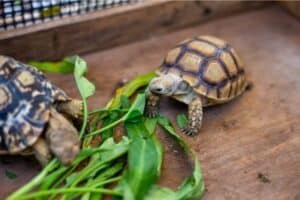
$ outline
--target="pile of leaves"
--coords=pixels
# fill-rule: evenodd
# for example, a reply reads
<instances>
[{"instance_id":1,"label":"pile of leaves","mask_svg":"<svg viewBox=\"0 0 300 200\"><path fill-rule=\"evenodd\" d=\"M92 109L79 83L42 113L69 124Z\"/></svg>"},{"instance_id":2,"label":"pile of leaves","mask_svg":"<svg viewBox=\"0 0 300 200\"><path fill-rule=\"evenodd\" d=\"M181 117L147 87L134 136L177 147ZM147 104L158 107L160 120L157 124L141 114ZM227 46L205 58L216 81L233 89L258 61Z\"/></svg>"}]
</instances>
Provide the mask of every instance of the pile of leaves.
<instances>
[{"instance_id":1,"label":"pile of leaves","mask_svg":"<svg viewBox=\"0 0 300 200\"><path fill-rule=\"evenodd\" d=\"M62 72L64 73L73 71L75 80L83 101L84 109L83 123L80 132L80 136L83 144L81 152L69 166L63 166L55 158L35 177L28 183L8 197L9 200L40 199L65 199L98 200L108 196L116 200L120 199L129 200L139 199L154 200L178 200L199 199L204 191L204 185L199 162L194 153L176 132L168 119L161 115L152 119L144 117L144 110L146 98L144 88L155 75L154 73L150 73L137 77L133 80L117 90L115 95L105 108L96 109L89 112L87 109L87 99L94 94L95 86L83 76L87 71L87 67L86 62L76 55L56 63L49 62L45 63L34 62L33 65L41 69L48 71ZM194 170L191 176L186 178L176 191L157 185L156 183L161 173L161 167L163 159L163 149L155 133L157 125L161 127L176 140L190 157L194 164ZM114 134L120 125L124 126L124 135L117 142L114 138ZM184 126L186 122L185 118L181 116L178 119L180 126ZM101 140L96 145L92 142L101 136Z\"/></svg>"}]
</instances>

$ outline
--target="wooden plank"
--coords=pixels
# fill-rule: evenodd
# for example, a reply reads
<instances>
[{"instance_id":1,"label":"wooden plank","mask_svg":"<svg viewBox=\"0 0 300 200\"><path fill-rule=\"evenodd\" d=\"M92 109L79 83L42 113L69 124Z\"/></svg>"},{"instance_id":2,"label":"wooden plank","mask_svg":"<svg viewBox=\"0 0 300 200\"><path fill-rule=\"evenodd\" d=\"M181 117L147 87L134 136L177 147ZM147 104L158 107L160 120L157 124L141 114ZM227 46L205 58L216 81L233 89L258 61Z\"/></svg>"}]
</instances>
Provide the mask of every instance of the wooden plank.
<instances>
[{"instance_id":1,"label":"wooden plank","mask_svg":"<svg viewBox=\"0 0 300 200\"><path fill-rule=\"evenodd\" d=\"M242 11L260 7L266 3L256 2L242 2L238 1L230 2L180 1L157 0L153 1L148 0L138 3L73 17L66 18L42 24L19 29L0 32L0 54L4 54L12 56L22 60L35 59L43 60L44 59L58 59L71 54L80 54L113 47L114 46L130 42L160 34L191 25L203 22L213 18L227 15Z\"/></svg>"},{"instance_id":2,"label":"wooden plank","mask_svg":"<svg viewBox=\"0 0 300 200\"><path fill-rule=\"evenodd\" d=\"M200 34L209 34L224 38L232 44L243 58L248 79L253 83L253 88L237 99L226 104L205 109L203 126L199 135L193 138L185 137L190 146L196 151L200 159L207 189L203 200L238 199L253 199L276 200L299 199L300 177L300 100L299 57L300 53L299 44L300 24L296 19L290 16L277 7L273 7L216 21L162 36L154 37L144 41L84 56L89 65L89 77L97 86L97 92L89 101L92 108L103 106L111 97L113 90L122 79L129 79L139 74L155 69L160 63L166 52L178 42L185 38ZM185 176L192 172L187 159L178 146L160 130L158 130L160 137L164 144L165 154L161 183L175 189ZM0 196L3 197L14 189L22 184L37 172L37 163L14 157L6 158L6 163L0 163ZM78 95L71 75L48 75L50 79L63 88L72 96ZM174 119L178 113L186 112L186 106L165 98L162 104L162 112ZM5 169L14 170L19 177L14 180L10 180L4 176ZM269 182L263 181L264 175L268 178Z\"/></svg>"},{"instance_id":3,"label":"wooden plank","mask_svg":"<svg viewBox=\"0 0 300 200\"><path fill-rule=\"evenodd\" d=\"M289 1L283 0L278 3L283 7L290 13L294 16L298 18L300 18L300 2L298 1Z\"/></svg>"}]
</instances>

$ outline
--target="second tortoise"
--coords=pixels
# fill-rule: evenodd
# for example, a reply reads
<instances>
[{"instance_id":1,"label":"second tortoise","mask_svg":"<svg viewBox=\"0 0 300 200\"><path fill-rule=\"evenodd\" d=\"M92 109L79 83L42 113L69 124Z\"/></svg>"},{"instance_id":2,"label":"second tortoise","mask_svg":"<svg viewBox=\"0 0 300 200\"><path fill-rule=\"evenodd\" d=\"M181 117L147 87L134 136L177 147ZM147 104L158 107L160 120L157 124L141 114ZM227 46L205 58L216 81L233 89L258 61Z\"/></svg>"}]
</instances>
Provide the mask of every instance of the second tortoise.
<instances>
[{"instance_id":1,"label":"second tortoise","mask_svg":"<svg viewBox=\"0 0 300 200\"><path fill-rule=\"evenodd\" d=\"M148 95L146 109L146 114L151 117L157 116L159 109L159 100L162 95L169 96L188 105L188 124L182 131L188 135L194 135L198 133L201 127L203 114L202 107L204 107L227 102L238 96L244 92L247 85L245 78L245 73L241 59L236 52L228 43L221 39L211 36L198 36L186 40L182 42L169 52L157 72L159 76L151 80L147 91Z\"/></svg>"},{"instance_id":2,"label":"second tortoise","mask_svg":"<svg viewBox=\"0 0 300 200\"><path fill-rule=\"evenodd\" d=\"M47 164L53 154L64 164L69 164L79 152L80 148L80 142L78 132L71 122L66 118L80 119L82 114L82 103L80 100L72 99L66 95L66 93L47 80L43 74L31 66L24 64L12 58L5 56L0 56L0 150L0 154L26 154L29 152L33 152L38 160L43 165Z\"/></svg>"}]
</instances>

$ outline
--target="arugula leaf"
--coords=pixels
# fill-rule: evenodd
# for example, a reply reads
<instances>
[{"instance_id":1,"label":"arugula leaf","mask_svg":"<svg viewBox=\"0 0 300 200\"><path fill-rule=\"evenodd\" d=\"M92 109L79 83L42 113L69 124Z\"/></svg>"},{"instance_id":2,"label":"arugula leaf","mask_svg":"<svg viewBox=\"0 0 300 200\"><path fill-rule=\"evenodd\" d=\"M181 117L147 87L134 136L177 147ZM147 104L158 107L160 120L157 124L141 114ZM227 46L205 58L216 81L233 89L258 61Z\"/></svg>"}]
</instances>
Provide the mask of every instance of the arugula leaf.
<instances>
[{"instance_id":1,"label":"arugula leaf","mask_svg":"<svg viewBox=\"0 0 300 200\"><path fill-rule=\"evenodd\" d=\"M149 72L149 73L142 75L139 76L133 79L133 80L126 84L122 87L118 89L117 89L115 97L111 100L109 102L106 107L112 109L118 108L120 106L121 96L125 96L129 97L133 95L137 90L138 89L147 86L151 79L153 79L156 75L156 73L154 72Z\"/></svg>"},{"instance_id":2,"label":"arugula leaf","mask_svg":"<svg viewBox=\"0 0 300 200\"><path fill-rule=\"evenodd\" d=\"M88 117L87 98L94 94L95 90L95 86L88 80L84 77L84 76L87 71L87 65L85 61L79 57L78 56L74 58L75 67L74 72L74 77L81 96L82 97L83 107L83 122L79 135L81 139L82 137L84 132L87 125Z\"/></svg>"},{"instance_id":3,"label":"arugula leaf","mask_svg":"<svg viewBox=\"0 0 300 200\"><path fill-rule=\"evenodd\" d=\"M153 185L152 187L145 198L145 200L177 200L176 193L172 190L168 188L162 187L157 185Z\"/></svg>"},{"instance_id":4,"label":"arugula leaf","mask_svg":"<svg viewBox=\"0 0 300 200\"><path fill-rule=\"evenodd\" d=\"M120 117L118 112L111 111L109 115L105 118L103 120L102 126L104 127L114 122L120 118ZM104 141L108 138L111 138L113 136L114 132L114 127L111 128L106 130L102 132L101 136L101 140Z\"/></svg>"},{"instance_id":5,"label":"arugula leaf","mask_svg":"<svg viewBox=\"0 0 300 200\"><path fill-rule=\"evenodd\" d=\"M85 61L79 57L78 56L75 58L75 62L74 75L77 86L83 99L85 99L93 95L95 91L95 86L87 79L84 76L87 71L87 65Z\"/></svg>"},{"instance_id":6,"label":"arugula leaf","mask_svg":"<svg viewBox=\"0 0 300 200\"><path fill-rule=\"evenodd\" d=\"M131 106L127 113L121 117L121 118L106 126L100 129L94 131L86 135L85 136L85 137L89 137L100 133L110 129L118 124L123 122L126 121L133 121L138 118L142 116L143 116L145 104L146 98L145 94L139 94L136 98L134 102Z\"/></svg>"},{"instance_id":7,"label":"arugula leaf","mask_svg":"<svg viewBox=\"0 0 300 200\"><path fill-rule=\"evenodd\" d=\"M75 60L77 56L70 56L72 57L67 57L62 60L63 61L54 62L50 62L34 61L30 61L29 64L33 66L42 71L46 72L59 73L64 74L71 73L74 71L74 67L75 63L74 60Z\"/></svg>"},{"instance_id":8,"label":"arugula leaf","mask_svg":"<svg viewBox=\"0 0 300 200\"><path fill-rule=\"evenodd\" d=\"M142 120L134 122L128 121L125 122L125 127L127 131L129 139L132 141L129 147L128 156L128 168L124 174L122 180L123 184L122 189L124 196L124 200L132 199L132 195L136 199L142 199L147 194L153 183L159 178L162 161L162 149L156 138L154 134L150 134L144 125Z\"/></svg>"},{"instance_id":9,"label":"arugula leaf","mask_svg":"<svg viewBox=\"0 0 300 200\"><path fill-rule=\"evenodd\" d=\"M190 156L194 162L194 171L192 176L186 179L176 192L176 198L174 198L180 200L191 199L195 199L195 200L200 198L204 192L205 188L201 170L200 165L200 164L196 155L189 147L185 142L176 132L170 122L166 117L160 116L158 120L158 122L175 140L182 146L186 153L190 155ZM170 195L174 195L171 192ZM156 191L155 194L157 194ZM161 190L163 189L158 189Z\"/></svg>"},{"instance_id":10,"label":"arugula leaf","mask_svg":"<svg viewBox=\"0 0 300 200\"><path fill-rule=\"evenodd\" d=\"M58 165L58 161L55 159L54 159L35 177L28 183L19 189L8 197L7 200L16 200L20 198L22 196L27 193L34 188L40 184L47 175L47 174L55 169Z\"/></svg>"},{"instance_id":11,"label":"arugula leaf","mask_svg":"<svg viewBox=\"0 0 300 200\"><path fill-rule=\"evenodd\" d=\"M120 108L122 109L126 109L130 108L131 104L131 103L128 97L124 95L121 95L120 100Z\"/></svg>"},{"instance_id":12,"label":"arugula leaf","mask_svg":"<svg viewBox=\"0 0 300 200\"><path fill-rule=\"evenodd\" d=\"M145 118L144 120L144 124L149 133L152 134L156 131L155 130L157 123L157 118Z\"/></svg>"},{"instance_id":13,"label":"arugula leaf","mask_svg":"<svg viewBox=\"0 0 300 200\"><path fill-rule=\"evenodd\" d=\"M185 114L179 114L176 119L177 119L177 123L180 128L183 128L187 126L188 122L188 120Z\"/></svg>"},{"instance_id":14,"label":"arugula leaf","mask_svg":"<svg viewBox=\"0 0 300 200\"><path fill-rule=\"evenodd\" d=\"M134 102L127 113L124 117L124 121L126 121L134 119L134 118L143 116L145 105L146 98L145 94L138 94Z\"/></svg>"},{"instance_id":15,"label":"arugula leaf","mask_svg":"<svg viewBox=\"0 0 300 200\"><path fill-rule=\"evenodd\" d=\"M128 152L129 141L127 137L123 137L121 141L122 142L116 143L114 142L112 138L107 139L101 146L98 150L102 150L99 160L94 162L90 162L89 165L79 172L76 176L76 181L72 181L71 187L75 187L77 184L86 179L90 177L90 175L95 173L97 169L98 171L102 166L108 162L109 162L116 159Z\"/></svg>"}]
</instances>

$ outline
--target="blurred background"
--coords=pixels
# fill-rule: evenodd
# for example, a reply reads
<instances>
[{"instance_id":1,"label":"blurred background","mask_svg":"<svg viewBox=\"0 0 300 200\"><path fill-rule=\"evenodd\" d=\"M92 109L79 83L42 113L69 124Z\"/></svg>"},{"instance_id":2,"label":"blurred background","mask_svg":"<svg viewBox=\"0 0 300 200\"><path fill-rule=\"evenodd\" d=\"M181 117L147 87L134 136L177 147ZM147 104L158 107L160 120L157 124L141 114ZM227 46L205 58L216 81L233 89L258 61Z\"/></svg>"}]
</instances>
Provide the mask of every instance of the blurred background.
<instances>
[{"instance_id":1,"label":"blurred background","mask_svg":"<svg viewBox=\"0 0 300 200\"><path fill-rule=\"evenodd\" d=\"M87 61L89 68L88 78L98 87L96 93L89 101L89 107L94 108L104 106L111 97L117 87L138 75L152 71L158 67L168 51L184 39L197 35L213 35L229 42L238 52L244 61L247 78L253 84L252 88L239 98L227 104L205 109L203 125L199 136L192 138L182 136L197 154L200 160L207 190L203 199L262 199L293 200L300 199L300 139L299 135L300 129L300 66L300 3L296 1L201 1L134 0L0 0L0 54L8 55L25 62L36 60L46 61L60 60L67 56L78 54ZM20 157L0 157L0 199L30 180L40 169L37 163L31 159ZM174 189L192 170L188 159L170 138L159 130L160 139L164 142L165 154L162 177L159 183ZM79 97L72 75L47 74L48 78L60 87L67 91L70 96ZM173 101L165 100L162 104L162 111L174 121L177 115L186 111L186 107ZM8 168L18 176L13 180L8 179L4 174Z\"/></svg>"}]
</instances>

